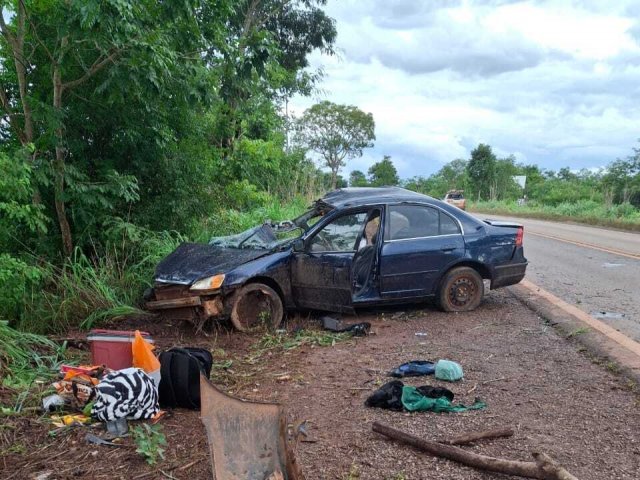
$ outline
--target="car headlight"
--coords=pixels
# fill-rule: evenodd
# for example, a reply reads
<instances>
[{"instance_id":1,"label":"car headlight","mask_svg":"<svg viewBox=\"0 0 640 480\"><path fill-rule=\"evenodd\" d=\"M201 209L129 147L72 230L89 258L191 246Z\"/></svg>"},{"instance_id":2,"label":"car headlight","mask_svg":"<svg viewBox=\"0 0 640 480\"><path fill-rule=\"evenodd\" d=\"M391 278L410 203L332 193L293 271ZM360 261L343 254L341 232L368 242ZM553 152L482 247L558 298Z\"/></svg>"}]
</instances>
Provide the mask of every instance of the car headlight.
<instances>
[{"instance_id":1,"label":"car headlight","mask_svg":"<svg viewBox=\"0 0 640 480\"><path fill-rule=\"evenodd\" d=\"M225 274L219 274L199 280L193 284L190 288L190 290L212 290L219 289L223 283L225 278Z\"/></svg>"}]
</instances>

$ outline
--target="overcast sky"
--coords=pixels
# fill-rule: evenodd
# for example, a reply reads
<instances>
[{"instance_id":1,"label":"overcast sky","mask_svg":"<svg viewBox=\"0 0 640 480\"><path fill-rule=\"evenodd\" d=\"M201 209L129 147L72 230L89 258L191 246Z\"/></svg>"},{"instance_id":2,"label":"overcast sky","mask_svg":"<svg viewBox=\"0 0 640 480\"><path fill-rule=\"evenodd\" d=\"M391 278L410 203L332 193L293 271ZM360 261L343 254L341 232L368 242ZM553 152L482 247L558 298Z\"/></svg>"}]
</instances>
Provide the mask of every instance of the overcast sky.
<instances>
[{"instance_id":1,"label":"overcast sky","mask_svg":"<svg viewBox=\"0 0 640 480\"><path fill-rule=\"evenodd\" d=\"M321 99L354 105L374 115L377 138L374 149L368 149L363 157L350 162L343 175L354 169L365 170L384 155L390 155L402 178L431 174L454 158L469 158L470 151L480 142L490 144L499 156L514 154L519 161L555 170L565 166L575 169L599 167L630 154L640 138L640 0L547 1L363 0L328 0L327 13L337 20L339 57L312 55L313 66L322 66L326 74L321 97L293 100L293 111L299 115L307 107Z\"/></svg>"}]
</instances>

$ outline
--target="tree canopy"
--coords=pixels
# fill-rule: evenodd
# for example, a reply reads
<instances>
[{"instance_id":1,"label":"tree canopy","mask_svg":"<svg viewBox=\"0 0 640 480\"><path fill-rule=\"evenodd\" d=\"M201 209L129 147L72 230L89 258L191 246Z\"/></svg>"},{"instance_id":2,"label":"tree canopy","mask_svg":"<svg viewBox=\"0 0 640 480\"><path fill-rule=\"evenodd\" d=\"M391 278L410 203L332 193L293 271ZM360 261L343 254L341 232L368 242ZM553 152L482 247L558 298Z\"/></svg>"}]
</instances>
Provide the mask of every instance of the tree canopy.
<instances>
[{"instance_id":1,"label":"tree canopy","mask_svg":"<svg viewBox=\"0 0 640 480\"><path fill-rule=\"evenodd\" d=\"M385 155L382 160L372 165L368 170L369 178L369 184L374 187L385 186L395 186L399 184L400 180L396 169L391 160L390 156Z\"/></svg>"},{"instance_id":2,"label":"tree canopy","mask_svg":"<svg viewBox=\"0 0 640 480\"><path fill-rule=\"evenodd\" d=\"M364 112L355 106L347 105L339 105L326 100L307 109L297 123L297 143L304 148L315 152L322 157L324 166L329 168L332 176L331 181L331 187L335 189L340 168L346 165L346 160L361 156L364 148L372 147L375 139L375 124L372 114Z\"/></svg>"}]
</instances>

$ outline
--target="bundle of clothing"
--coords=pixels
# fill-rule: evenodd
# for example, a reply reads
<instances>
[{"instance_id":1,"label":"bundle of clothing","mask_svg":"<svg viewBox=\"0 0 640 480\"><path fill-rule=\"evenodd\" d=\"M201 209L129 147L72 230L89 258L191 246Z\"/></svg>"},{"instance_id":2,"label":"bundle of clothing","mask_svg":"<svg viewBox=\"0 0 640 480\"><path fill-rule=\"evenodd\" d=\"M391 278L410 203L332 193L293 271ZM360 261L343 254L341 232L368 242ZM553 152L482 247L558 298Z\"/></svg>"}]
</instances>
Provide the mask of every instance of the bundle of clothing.
<instances>
[{"instance_id":1,"label":"bundle of clothing","mask_svg":"<svg viewBox=\"0 0 640 480\"><path fill-rule=\"evenodd\" d=\"M77 367L63 366L62 379L52 384L58 394L49 401L42 402L46 409L52 409L56 407L67 407L73 410L83 412L100 421L105 422L121 419L149 419L155 416L159 411L158 400L158 389L151 377L140 368L130 368L114 371L101 366L81 366Z\"/></svg>"},{"instance_id":2,"label":"bundle of clothing","mask_svg":"<svg viewBox=\"0 0 640 480\"><path fill-rule=\"evenodd\" d=\"M365 406L385 409L397 411L430 411L438 413L445 412L449 412L453 413L471 410L485 409L486 405L480 398L476 398L474 404L470 406L466 406L462 404L453 405L454 393L447 389L442 387L435 387L427 385L416 387L404 385L402 381L394 380L384 385L365 400Z\"/></svg>"}]
</instances>

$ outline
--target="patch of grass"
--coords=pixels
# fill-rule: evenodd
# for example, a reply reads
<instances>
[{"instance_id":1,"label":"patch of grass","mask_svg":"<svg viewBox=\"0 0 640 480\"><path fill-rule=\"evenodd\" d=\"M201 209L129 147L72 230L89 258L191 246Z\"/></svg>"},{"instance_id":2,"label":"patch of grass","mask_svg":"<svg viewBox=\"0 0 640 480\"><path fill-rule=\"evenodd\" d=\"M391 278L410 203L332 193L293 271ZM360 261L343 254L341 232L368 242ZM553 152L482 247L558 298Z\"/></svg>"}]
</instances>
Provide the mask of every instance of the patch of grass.
<instances>
[{"instance_id":1,"label":"patch of grass","mask_svg":"<svg viewBox=\"0 0 640 480\"><path fill-rule=\"evenodd\" d=\"M28 451L27 447L22 443L18 442L5 449L0 451L0 456L11 454L25 455Z\"/></svg>"},{"instance_id":2,"label":"patch of grass","mask_svg":"<svg viewBox=\"0 0 640 480\"><path fill-rule=\"evenodd\" d=\"M284 204L277 199L271 199L263 206L245 211L241 211L234 209L222 209L198 225L198 233L196 236L196 241L203 242L208 242L211 237L236 234L255 226L259 225L269 220L274 222L293 219L305 212L309 206L307 201L302 198L297 198L292 201Z\"/></svg>"},{"instance_id":3,"label":"patch of grass","mask_svg":"<svg viewBox=\"0 0 640 480\"><path fill-rule=\"evenodd\" d=\"M358 467L355 463L353 463L350 468L349 472L345 475L343 477L344 480L355 480L361 478L360 475Z\"/></svg>"},{"instance_id":4,"label":"patch of grass","mask_svg":"<svg viewBox=\"0 0 640 480\"><path fill-rule=\"evenodd\" d=\"M405 476L404 472L399 472L393 477L389 479L392 480L406 480L406 476Z\"/></svg>"},{"instance_id":5,"label":"patch of grass","mask_svg":"<svg viewBox=\"0 0 640 480\"><path fill-rule=\"evenodd\" d=\"M281 333L265 333L252 348L259 351L263 351L280 348L284 350L290 350L299 348L303 346L318 346L323 347L332 346L339 342L347 340L353 337L348 333L335 333L323 331L303 329L291 334L285 332Z\"/></svg>"},{"instance_id":6,"label":"patch of grass","mask_svg":"<svg viewBox=\"0 0 640 480\"><path fill-rule=\"evenodd\" d=\"M621 368L616 362L612 361L607 361L605 364L605 368L612 373L617 374L621 373Z\"/></svg>"},{"instance_id":7,"label":"patch of grass","mask_svg":"<svg viewBox=\"0 0 640 480\"><path fill-rule=\"evenodd\" d=\"M9 326L8 321L0 321L0 378L2 386L13 391L15 395L12 407L3 407L2 414L12 414L21 412L28 400L39 402L40 397L49 387L47 386L58 370L67 345L60 346L43 336L19 331Z\"/></svg>"},{"instance_id":8,"label":"patch of grass","mask_svg":"<svg viewBox=\"0 0 640 480\"><path fill-rule=\"evenodd\" d=\"M164 447L168 444L161 425L150 425L145 423L137 426L131 429L132 436L136 445L136 452L140 454L150 466L157 463L159 459L164 460Z\"/></svg>"},{"instance_id":9,"label":"patch of grass","mask_svg":"<svg viewBox=\"0 0 640 480\"><path fill-rule=\"evenodd\" d=\"M590 332L590 329L587 327L581 327L579 328L578 328L569 333L566 338L570 338L584 334Z\"/></svg>"}]
</instances>

